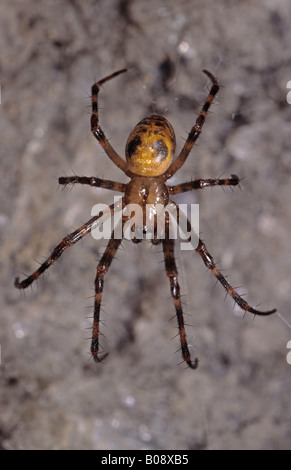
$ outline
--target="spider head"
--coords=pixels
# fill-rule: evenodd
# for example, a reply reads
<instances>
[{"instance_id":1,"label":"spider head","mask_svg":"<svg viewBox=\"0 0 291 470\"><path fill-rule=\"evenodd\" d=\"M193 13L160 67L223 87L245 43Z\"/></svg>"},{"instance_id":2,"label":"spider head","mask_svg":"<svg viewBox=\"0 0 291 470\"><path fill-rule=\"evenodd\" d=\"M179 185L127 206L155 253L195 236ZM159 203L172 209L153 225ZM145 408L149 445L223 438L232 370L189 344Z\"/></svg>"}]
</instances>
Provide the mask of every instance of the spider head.
<instances>
[{"instance_id":1,"label":"spider head","mask_svg":"<svg viewBox=\"0 0 291 470\"><path fill-rule=\"evenodd\" d=\"M163 174L168 168L173 161L176 143L174 131L170 123L163 117L157 115L153 115L144 119L135 126L128 138L125 151L128 168L137 175L144 176L158 176Z\"/></svg>"}]
</instances>

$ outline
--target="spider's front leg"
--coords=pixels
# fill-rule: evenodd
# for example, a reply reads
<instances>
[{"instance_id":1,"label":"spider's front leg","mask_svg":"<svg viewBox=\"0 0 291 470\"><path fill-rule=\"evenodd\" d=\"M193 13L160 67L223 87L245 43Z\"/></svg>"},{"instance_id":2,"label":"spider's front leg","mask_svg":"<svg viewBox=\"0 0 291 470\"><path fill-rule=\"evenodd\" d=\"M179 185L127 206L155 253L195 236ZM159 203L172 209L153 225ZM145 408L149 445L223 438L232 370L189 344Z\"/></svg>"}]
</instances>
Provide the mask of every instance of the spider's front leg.
<instances>
[{"instance_id":1,"label":"spider's front leg","mask_svg":"<svg viewBox=\"0 0 291 470\"><path fill-rule=\"evenodd\" d=\"M109 268L117 250L121 243L122 239L114 239L114 234L113 232L111 238L103 255L97 267L95 282L95 296L94 303L93 326L92 333L91 350L92 356L97 363L101 361L108 355L106 354L99 358L98 354L99 352L99 334L100 314L101 302L104 284L104 278Z\"/></svg>"},{"instance_id":2,"label":"spider's front leg","mask_svg":"<svg viewBox=\"0 0 291 470\"><path fill-rule=\"evenodd\" d=\"M98 356L100 347L99 344L99 335L100 315L101 303L104 285L104 278L109 268L122 241L122 237L117 239L115 236L115 230L113 230L110 239L102 257L100 261L97 266L95 281L95 295L94 302L93 325L92 332L91 349L91 353L95 361L98 362L102 361L107 355L106 353L101 357ZM123 215L121 223L121 234L123 231L124 224L128 219L129 217ZM116 229L116 234L118 231Z\"/></svg>"},{"instance_id":3,"label":"spider's front leg","mask_svg":"<svg viewBox=\"0 0 291 470\"><path fill-rule=\"evenodd\" d=\"M186 337L185 327L182 307L180 293L180 287L178 281L178 272L175 260L174 248L175 244L175 240L169 238L169 234L167 230L165 239L163 241L163 247L166 273L170 281L171 292L174 302L176 313L178 325L181 346L182 356L183 360L187 363L190 368L195 369L198 367L198 359L196 358L192 362L190 354Z\"/></svg>"}]
</instances>

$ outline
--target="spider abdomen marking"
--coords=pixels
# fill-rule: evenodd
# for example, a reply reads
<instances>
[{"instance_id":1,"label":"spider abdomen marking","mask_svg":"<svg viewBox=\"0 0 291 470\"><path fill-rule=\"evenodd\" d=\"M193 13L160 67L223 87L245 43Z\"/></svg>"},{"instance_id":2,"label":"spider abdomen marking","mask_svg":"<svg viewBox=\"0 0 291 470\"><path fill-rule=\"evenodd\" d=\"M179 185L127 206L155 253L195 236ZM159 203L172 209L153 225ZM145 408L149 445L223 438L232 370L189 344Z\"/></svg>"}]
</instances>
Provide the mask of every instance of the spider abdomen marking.
<instances>
[{"instance_id":1,"label":"spider abdomen marking","mask_svg":"<svg viewBox=\"0 0 291 470\"><path fill-rule=\"evenodd\" d=\"M126 159L128 167L134 174L144 176L158 176L164 173L173 161L176 144L176 140L173 128L169 122L163 116L153 115L143 119L138 123L129 135L126 145Z\"/></svg>"}]
</instances>

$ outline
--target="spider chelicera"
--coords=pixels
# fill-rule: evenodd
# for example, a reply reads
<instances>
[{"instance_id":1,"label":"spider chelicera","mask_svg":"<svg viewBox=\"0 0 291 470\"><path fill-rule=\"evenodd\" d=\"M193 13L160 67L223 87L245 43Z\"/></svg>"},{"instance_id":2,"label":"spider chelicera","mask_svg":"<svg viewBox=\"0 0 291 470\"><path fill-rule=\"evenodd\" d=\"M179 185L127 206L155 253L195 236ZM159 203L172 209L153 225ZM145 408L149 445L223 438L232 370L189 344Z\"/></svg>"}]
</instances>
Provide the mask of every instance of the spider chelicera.
<instances>
[{"instance_id":1,"label":"spider chelicera","mask_svg":"<svg viewBox=\"0 0 291 470\"><path fill-rule=\"evenodd\" d=\"M59 178L59 184L64 185L79 183L104 188L123 193L122 202L122 208L131 203L140 205L145 215L146 204L175 204L171 196L180 193L212 186L235 186L239 184L239 176L233 175L227 179L200 179L176 185L165 185L166 181L170 178L182 167L201 132L204 124L206 115L219 89L219 85L215 77L208 71L203 71L211 81L212 85L207 98L191 130L179 155L174 159L176 141L174 131L170 123L163 116L153 115L145 118L135 126L128 138L125 151L126 161L121 158L111 146L99 124L98 103L98 94L102 85L127 70L123 68L99 81L92 86L92 102L91 131L113 163L129 177L130 181L125 184L95 177L73 176ZM191 359L186 336L174 250L174 240L169 235L171 220L167 216L164 238L160 240L155 232L152 240L153 244L162 243L163 248L166 273L170 282L171 294L173 298L177 318L181 347L182 358L192 370L198 367L198 359ZM96 361L101 361L107 354L99 356L99 331L101 300L104 286L104 279L122 239L115 239L113 231L111 237L97 268L95 283L95 292L91 350L91 354ZM101 212L79 228L64 238L47 259L35 272L20 282L19 278L15 278L15 286L20 289L25 289L30 285L60 257L65 250L73 245L93 230L94 226L103 213ZM258 315L266 316L275 313L275 309L268 311L259 311L249 305L227 281L218 269L204 242L199 238L195 250L201 257L204 263L242 310ZM141 229L145 233L147 229L144 216ZM114 204L109 207L109 216L113 216ZM122 216L122 228L129 217ZM138 243L141 239L133 238L133 242Z\"/></svg>"}]
</instances>

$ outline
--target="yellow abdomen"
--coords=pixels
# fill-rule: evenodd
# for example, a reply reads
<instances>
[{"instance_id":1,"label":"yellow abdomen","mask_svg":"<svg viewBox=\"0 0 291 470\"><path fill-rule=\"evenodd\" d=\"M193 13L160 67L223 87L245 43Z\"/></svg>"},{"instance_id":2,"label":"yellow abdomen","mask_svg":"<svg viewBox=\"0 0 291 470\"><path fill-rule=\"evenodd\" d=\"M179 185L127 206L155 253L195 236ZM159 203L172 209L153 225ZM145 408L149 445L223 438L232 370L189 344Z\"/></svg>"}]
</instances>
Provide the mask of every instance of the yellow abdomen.
<instances>
[{"instance_id":1,"label":"yellow abdomen","mask_svg":"<svg viewBox=\"0 0 291 470\"><path fill-rule=\"evenodd\" d=\"M137 175L146 176L158 176L164 173L168 168L172 162L174 157L176 142L174 131L170 123L163 117L157 115L153 115L143 119L143 120L137 124L129 136L126 145L126 159L128 167L131 171Z\"/></svg>"}]
</instances>

